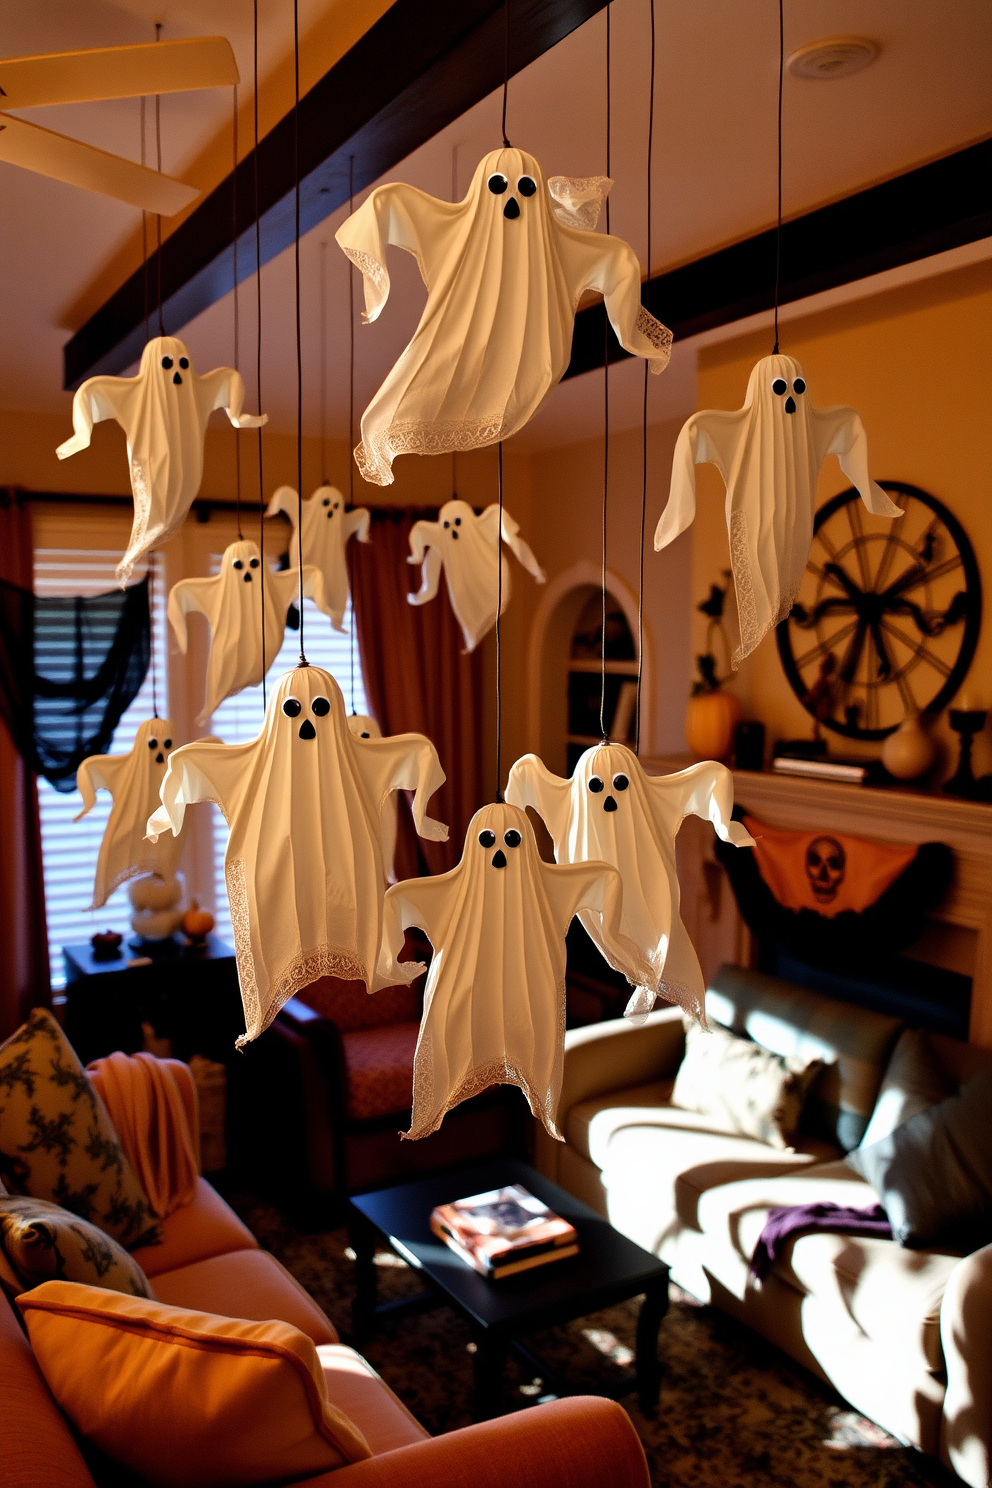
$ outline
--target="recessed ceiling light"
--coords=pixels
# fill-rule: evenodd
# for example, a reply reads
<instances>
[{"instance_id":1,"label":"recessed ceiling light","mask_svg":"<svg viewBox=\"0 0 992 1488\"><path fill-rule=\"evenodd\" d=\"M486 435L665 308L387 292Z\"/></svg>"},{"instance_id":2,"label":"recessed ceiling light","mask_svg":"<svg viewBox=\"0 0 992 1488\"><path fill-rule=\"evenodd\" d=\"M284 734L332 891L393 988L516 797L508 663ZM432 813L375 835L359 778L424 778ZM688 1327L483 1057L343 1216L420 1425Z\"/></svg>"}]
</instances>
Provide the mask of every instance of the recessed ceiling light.
<instances>
[{"instance_id":1,"label":"recessed ceiling light","mask_svg":"<svg viewBox=\"0 0 992 1488\"><path fill-rule=\"evenodd\" d=\"M871 64L879 54L880 48L878 42L862 37L834 37L807 43L792 53L787 60L788 71L792 76L807 80L828 80L853 75Z\"/></svg>"}]
</instances>

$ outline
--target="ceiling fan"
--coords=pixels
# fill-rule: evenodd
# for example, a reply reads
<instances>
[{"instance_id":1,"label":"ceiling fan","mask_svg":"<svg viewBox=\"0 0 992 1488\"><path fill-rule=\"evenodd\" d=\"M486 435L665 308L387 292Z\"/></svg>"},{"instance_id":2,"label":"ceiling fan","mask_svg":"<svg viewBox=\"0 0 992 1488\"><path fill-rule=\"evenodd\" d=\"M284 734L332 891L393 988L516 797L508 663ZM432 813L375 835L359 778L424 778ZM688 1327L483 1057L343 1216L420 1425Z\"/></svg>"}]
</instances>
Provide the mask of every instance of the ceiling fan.
<instances>
[{"instance_id":1,"label":"ceiling fan","mask_svg":"<svg viewBox=\"0 0 992 1488\"><path fill-rule=\"evenodd\" d=\"M208 37L24 57L0 59L0 106L2 110L153 95L238 84L239 76L232 48L225 37ZM201 195L197 189L160 172L0 111L0 160L167 217L176 214Z\"/></svg>"}]
</instances>

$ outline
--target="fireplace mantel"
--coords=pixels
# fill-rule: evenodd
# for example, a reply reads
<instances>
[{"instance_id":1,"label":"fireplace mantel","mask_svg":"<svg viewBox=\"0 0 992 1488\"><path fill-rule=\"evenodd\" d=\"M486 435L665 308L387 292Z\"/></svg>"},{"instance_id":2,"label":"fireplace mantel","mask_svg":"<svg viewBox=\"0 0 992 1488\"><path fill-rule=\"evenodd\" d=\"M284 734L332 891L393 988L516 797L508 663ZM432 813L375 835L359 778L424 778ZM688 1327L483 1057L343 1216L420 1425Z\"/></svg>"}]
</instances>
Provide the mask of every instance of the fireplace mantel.
<instances>
[{"instance_id":1,"label":"fireplace mantel","mask_svg":"<svg viewBox=\"0 0 992 1488\"><path fill-rule=\"evenodd\" d=\"M884 789L778 774L734 771L736 803L770 825L793 830L829 829L895 843L945 842L955 852L955 874L945 901L930 914L921 941L907 955L972 976L970 1040L992 1050L992 805L965 802L942 795L899 789ZM713 833L707 824L690 817L679 834L679 872L685 923L700 955L705 975L710 976L722 959L748 963L752 953L749 933L741 920L726 876L712 853ZM652 773L671 773L692 763L689 757L645 759L645 768Z\"/></svg>"}]
</instances>

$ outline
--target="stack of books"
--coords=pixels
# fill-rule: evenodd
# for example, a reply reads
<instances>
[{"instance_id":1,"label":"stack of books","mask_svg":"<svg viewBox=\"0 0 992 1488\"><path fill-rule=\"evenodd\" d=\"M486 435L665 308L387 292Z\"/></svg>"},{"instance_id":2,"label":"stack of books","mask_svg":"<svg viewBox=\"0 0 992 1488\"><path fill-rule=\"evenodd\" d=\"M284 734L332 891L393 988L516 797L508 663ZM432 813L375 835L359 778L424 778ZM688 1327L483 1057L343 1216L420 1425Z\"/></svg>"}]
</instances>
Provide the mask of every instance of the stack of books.
<instances>
[{"instance_id":1,"label":"stack of books","mask_svg":"<svg viewBox=\"0 0 992 1488\"><path fill-rule=\"evenodd\" d=\"M431 1229L462 1260L487 1278L501 1278L575 1255L579 1249L576 1231L569 1222L559 1217L521 1185L511 1185L435 1207L431 1215Z\"/></svg>"}]
</instances>

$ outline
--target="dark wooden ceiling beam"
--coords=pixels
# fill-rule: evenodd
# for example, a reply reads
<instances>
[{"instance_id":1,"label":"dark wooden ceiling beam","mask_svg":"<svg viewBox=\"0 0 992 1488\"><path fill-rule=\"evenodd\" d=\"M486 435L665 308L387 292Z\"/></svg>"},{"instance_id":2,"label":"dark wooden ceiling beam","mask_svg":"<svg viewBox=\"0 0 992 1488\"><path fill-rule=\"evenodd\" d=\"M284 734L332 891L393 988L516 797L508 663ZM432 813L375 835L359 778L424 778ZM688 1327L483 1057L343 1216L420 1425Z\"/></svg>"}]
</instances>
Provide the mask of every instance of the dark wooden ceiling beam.
<instances>
[{"instance_id":1,"label":"dark wooden ceiling beam","mask_svg":"<svg viewBox=\"0 0 992 1488\"><path fill-rule=\"evenodd\" d=\"M786 304L992 235L992 141L981 142L783 224L780 304ZM775 233L774 228L650 279L647 298L649 309L681 339L773 308L774 300ZM576 320L568 378L604 365L604 310L600 303L580 312ZM628 357L610 330L610 362Z\"/></svg>"},{"instance_id":2,"label":"dark wooden ceiling beam","mask_svg":"<svg viewBox=\"0 0 992 1488\"><path fill-rule=\"evenodd\" d=\"M301 232L309 232L349 199L349 162L353 156L354 190L362 191L496 89L504 79L504 0L398 0L299 102ZM230 291L234 283L234 195L237 202L237 258L239 283L255 273L255 151L240 161L235 178L228 175L163 243L160 264L164 327L175 332ZM64 349L64 386L70 390L95 373L120 373L139 357L145 338L145 274L140 269L70 338ZM294 237L294 158L296 110L290 111L258 145L261 263L265 264L291 244ZM605 6L605 0L508 0L510 29L509 66L514 76ZM147 275L154 300L159 277L159 260L153 255Z\"/></svg>"}]
</instances>

